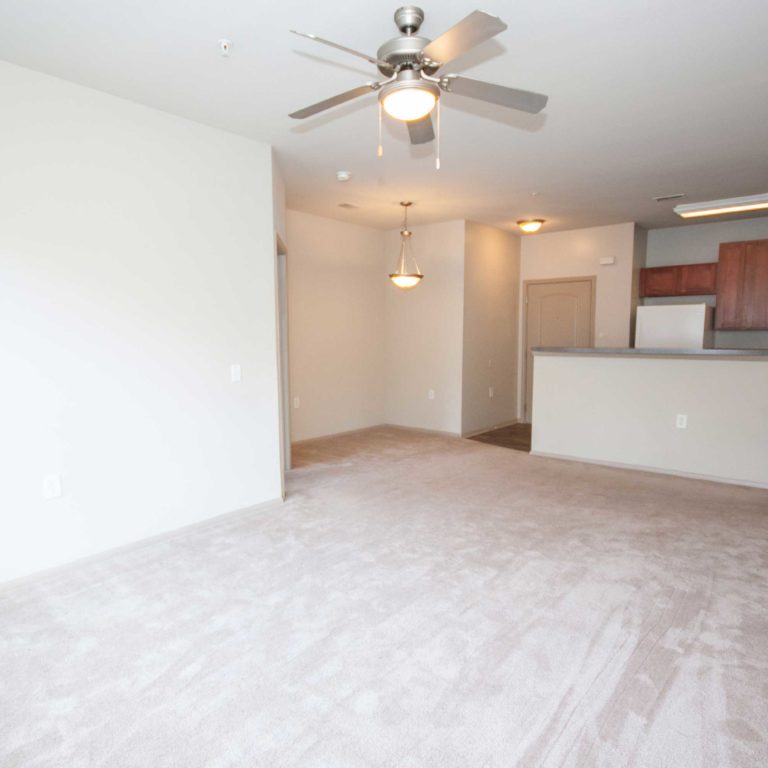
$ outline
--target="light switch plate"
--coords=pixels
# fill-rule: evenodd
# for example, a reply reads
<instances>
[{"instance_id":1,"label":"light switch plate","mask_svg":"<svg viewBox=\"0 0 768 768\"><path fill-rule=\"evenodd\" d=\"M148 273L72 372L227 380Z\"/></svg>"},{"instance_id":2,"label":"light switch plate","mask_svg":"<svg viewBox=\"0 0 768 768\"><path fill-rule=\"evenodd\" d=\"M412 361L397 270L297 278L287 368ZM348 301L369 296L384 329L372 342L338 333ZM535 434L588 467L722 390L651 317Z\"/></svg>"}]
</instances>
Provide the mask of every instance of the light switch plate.
<instances>
[{"instance_id":1,"label":"light switch plate","mask_svg":"<svg viewBox=\"0 0 768 768\"><path fill-rule=\"evenodd\" d=\"M47 500L58 498L62 496L62 489L61 474L51 474L43 478L42 492L43 498Z\"/></svg>"},{"instance_id":2,"label":"light switch plate","mask_svg":"<svg viewBox=\"0 0 768 768\"><path fill-rule=\"evenodd\" d=\"M238 364L231 364L230 369L231 383L239 383L241 380L241 366Z\"/></svg>"},{"instance_id":3,"label":"light switch plate","mask_svg":"<svg viewBox=\"0 0 768 768\"><path fill-rule=\"evenodd\" d=\"M687 414L677 414L676 419L676 428L681 429L687 429Z\"/></svg>"}]
</instances>

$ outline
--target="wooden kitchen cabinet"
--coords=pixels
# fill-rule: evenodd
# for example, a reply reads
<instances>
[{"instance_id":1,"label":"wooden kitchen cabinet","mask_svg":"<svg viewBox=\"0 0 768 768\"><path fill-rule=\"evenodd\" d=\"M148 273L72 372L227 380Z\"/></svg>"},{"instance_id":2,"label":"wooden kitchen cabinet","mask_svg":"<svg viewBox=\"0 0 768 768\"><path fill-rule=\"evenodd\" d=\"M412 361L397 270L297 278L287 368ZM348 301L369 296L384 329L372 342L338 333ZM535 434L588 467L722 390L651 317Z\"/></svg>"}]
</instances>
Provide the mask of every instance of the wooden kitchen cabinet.
<instances>
[{"instance_id":1,"label":"wooden kitchen cabinet","mask_svg":"<svg viewBox=\"0 0 768 768\"><path fill-rule=\"evenodd\" d=\"M717 262L669 266L642 269L640 275L640 297L683 296L715 294L716 288L718 266Z\"/></svg>"},{"instance_id":2,"label":"wooden kitchen cabinet","mask_svg":"<svg viewBox=\"0 0 768 768\"><path fill-rule=\"evenodd\" d=\"M715 316L715 328L725 330L768 330L768 240L758 240L721 244L717 283L717 302Z\"/></svg>"},{"instance_id":3,"label":"wooden kitchen cabinet","mask_svg":"<svg viewBox=\"0 0 768 768\"><path fill-rule=\"evenodd\" d=\"M718 266L717 262L686 265L680 267L680 280L679 285L680 291L678 295L701 295L712 294L716 292L717 276Z\"/></svg>"}]
</instances>

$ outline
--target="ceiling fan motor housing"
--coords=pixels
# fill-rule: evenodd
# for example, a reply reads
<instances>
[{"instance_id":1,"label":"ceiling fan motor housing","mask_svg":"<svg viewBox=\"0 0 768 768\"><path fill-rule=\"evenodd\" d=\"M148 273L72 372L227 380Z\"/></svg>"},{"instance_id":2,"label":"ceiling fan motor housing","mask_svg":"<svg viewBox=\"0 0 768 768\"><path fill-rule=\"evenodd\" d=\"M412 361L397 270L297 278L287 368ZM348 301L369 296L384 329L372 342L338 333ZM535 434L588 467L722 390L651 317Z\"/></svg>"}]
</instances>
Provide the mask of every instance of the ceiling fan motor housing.
<instances>
[{"instance_id":1,"label":"ceiling fan motor housing","mask_svg":"<svg viewBox=\"0 0 768 768\"><path fill-rule=\"evenodd\" d=\"M427 38L416 34L424 18L424 13L422 9L415 6L403 6L396 11L394 16L395 22L402 34L386 42L378 49L377 58L387 62L394 68L415 68L422 69L428 74L435 72L437 68L423 66L421 62L421 52L431 41ZM380 71L385 75L391 75L391 71L379 66Z\"/></svg>"},{"instance_id":2,"label":"ceiling fan motor housing","mask_svg":"<svg viewBox=\"0 0 768 768\"><path fill-rule=\"evenodd\" d=\"M395 23L402 33L407 34L412 34L418 31L424 19L424 11L417 6L407 5L396 10L394 16Z\"/></svg>"}]
</instances>

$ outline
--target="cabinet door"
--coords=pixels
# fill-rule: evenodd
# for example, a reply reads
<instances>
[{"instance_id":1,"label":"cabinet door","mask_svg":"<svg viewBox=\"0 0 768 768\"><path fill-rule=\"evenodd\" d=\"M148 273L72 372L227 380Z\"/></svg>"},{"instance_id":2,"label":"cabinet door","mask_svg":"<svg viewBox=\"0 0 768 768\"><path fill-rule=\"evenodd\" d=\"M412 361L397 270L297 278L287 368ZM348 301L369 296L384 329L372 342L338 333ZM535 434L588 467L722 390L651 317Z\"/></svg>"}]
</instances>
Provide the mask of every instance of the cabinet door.
<instances>
[{"instance_id":1,"label":"cabinet door","mask_svg":"<svg viewBox=\"0 0 768 768\"><path fill-rule=\"evenodd\" d=\"M745 242L743 293L742 297L743 309L743 327L752 330L763 330L768 329L768 240Z\"/></svg>"},{"instance_id":2,"label":"cabinet door","mask_svg":"<svg viewBox=\"0 0 768 768\"><path fill-rule=\"evenodd\" d=\"M714 294L716 290L717 268L717 262L686 265L679 267L680 271L680 276L679 295L699 295Z\"/></svg>"},{"instance_id":3,"label":"cabinet door","mask_svg":"<svg viewBox=\"0 0 768 768\"><path fill-rule=\"evenodd\" d=\"M715 325L716 329L739 329L743 327L743 307L742 298L744 282L744 273L746 244L742 242L720 244L720 249L717 276L717 296L715 316L716 320Z\"/></svg>"},{"instance_id":4,"label":"cabinet door","mask_svg":"<svg viewBox=\"0 0 768 768\"><path fill-rule=\"evenodd\" d=\"M657 267L644 269L641 274L641 295L645 297L668 296L676 295L678 291L680 272L677 266L669 267Z\"/></svg>"}]
</instances>

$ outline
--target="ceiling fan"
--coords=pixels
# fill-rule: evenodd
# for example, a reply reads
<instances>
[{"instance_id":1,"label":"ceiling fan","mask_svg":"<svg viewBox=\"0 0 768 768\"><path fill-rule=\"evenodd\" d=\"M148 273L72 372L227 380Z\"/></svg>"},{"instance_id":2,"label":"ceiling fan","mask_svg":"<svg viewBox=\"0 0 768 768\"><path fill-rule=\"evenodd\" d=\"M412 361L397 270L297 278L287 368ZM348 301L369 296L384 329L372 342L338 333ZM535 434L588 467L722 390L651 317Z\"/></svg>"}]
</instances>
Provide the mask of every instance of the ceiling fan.
<instances>
[{"instance_id":1,"label":"ceiling fan","mask_svg":"<svg viewBox=\"0 0 768 768\"><path fill-rule=\"evenodd\" d=\"M477 45L490 39L506 29L507 25L498 17L476 10L434 40L416 34L425 18L422 8L410 5L399 8L393 17L401 34L383 44L374 57L311 34L290 30L296 34L364 59L375 65L386 79L367 83L292 113L291 118L304 119L371 92L379 92L379 105L392 117L407 123L411 143L420 144L432 141L435 137L431 114L442 93L455 93L508 108L534 113L540 112L547 103L548 96L450 74L438 74L439 70L446 64Z\"/></svg>"}]
</instances>

